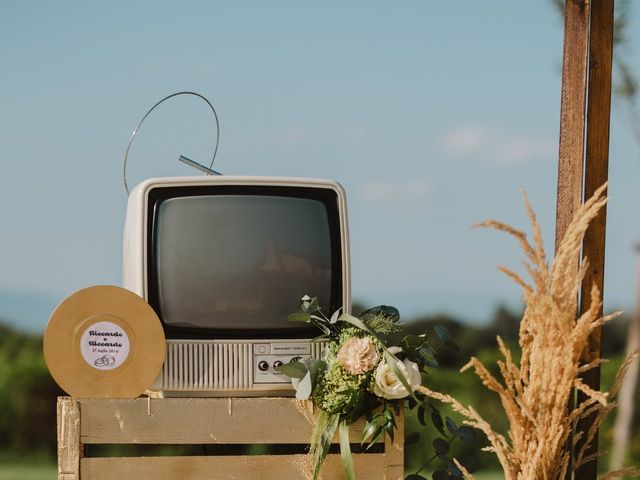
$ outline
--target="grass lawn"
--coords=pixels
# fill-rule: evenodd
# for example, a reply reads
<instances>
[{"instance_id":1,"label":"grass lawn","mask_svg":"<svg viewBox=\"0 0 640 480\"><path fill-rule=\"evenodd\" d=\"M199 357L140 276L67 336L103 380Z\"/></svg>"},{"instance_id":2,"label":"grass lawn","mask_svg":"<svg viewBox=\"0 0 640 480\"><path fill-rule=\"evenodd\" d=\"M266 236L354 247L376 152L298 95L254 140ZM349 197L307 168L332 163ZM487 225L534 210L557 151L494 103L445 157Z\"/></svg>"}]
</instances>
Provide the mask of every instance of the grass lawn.
<instances>
[{"instance_id":1,"label":"grass lawn","mask_svg":"<svg viewBox=\"0 0 640 480\"><path fill-rule=\"evenodd\" d=\"M56 480L56 464L41 463L11 462L4 461L0 463L0 480ZM501 472L478 472L475 476L475 480L501 480L504 478Z\"/></svg>"},{"instance_id":2,"label":"grass lawn","mask_svg":"<svg viewBox=\"0 0 640 480\"><path fill-rule=\"evenodd\" d=\"M0 464L0 480L55 480L57 476L56 464L42 463L12 462L2 461Z\"/></svg>"}]
</instances>

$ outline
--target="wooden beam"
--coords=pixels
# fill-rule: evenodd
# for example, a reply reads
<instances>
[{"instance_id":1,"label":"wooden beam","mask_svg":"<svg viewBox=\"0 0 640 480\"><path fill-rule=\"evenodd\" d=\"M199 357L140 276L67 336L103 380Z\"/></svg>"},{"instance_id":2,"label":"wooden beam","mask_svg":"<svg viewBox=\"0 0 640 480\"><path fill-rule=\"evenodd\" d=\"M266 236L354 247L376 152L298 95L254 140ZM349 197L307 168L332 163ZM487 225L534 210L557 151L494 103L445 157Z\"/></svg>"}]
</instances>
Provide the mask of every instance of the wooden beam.
<instances>
[{"instance_id":1,"label":"wooden beam","mask_svg":"<svg viewBox=\"0 0 640 480\"><path fill-rule=\"evenodd\" d=\"M584 198L590 198L598 188L608 181L608 167L611 97L613 35L614 13L614 0L596 0L591 3L587 114L584 185ZM589 267L586 273L581 290L581 312L588 310L591 302L590 293L592 286L596 286L604 298L605 241L606 237L606 205L591 223L586 232L583 242L583 258L589 261ZM582 360L585 364L601 357L601 331L599 327L590 337L588 349ZM593 460L575 470L576 479L597 479L597 456L593 455ZM585 373L582 378L584 383L594 390L600 389L600 369L597 367ZM595 420L595 413L578 424L578 431L588 431ZM586 458L598 451L598 439L597 434L586 453ZM577 401L579 405L588 399L579 391ZM603 315L602 306L599 313Z\"/></svg>"},{"instance_id":2,"label":"wooden beam","mask_svg":"<svg viewBox=\"0 0 640 480\"><path fill-rule=\"evenodd\" d=\"M555 241L556 251L582 201L583 187L582 183L585 136L587 80L589 33L589 9L587 0L566 0L565 13L560 128ZM578 259L576 259L576 270L578 267Z\"/></svg>"},{"instance_id":3,"label":"wooden beam","mask_svg":"<svg viewBox=\"0 0 640 480\"><path fill-rule=\"evenodd\" d=\"M595 190L608 180L608 165L612 46L614 0L565 0L565 35L564 39L558 181L555 246L557 250L576 211L584 199L592 196ZM580 313L589 307L591 286L596 285L602 294L604 290L604 253L607 212L603 209L587 230L583 244L583 256L589 260L589 269L583 282L580 301ZM597 460L595 459L579 468L569 467L568 478L575 472L576 478L583 480L596 479ZM588 351L583 359L585 363L600 358L600 330L590 337ZM582 378L590 388L598 389L600 384L600 369L594 369ZM587 431L595 419L591 417L577 425L580 431ZM591 453L597 452L597 438L590 448ZM578 402L584 401L584 396L578 395ZM566 448L571 449L572 438ZM576 269L580 262L576 257Z\"/></svg>"},{"instance_id":4,"label":"wooden beam","mask_svg":"<svg viewBox=\"0 0 640 480\"><path fill-rule=\"evenodd\" d=\"M582 201L583 188L582 184L586 119L586 105L589 33L589 13L588 2L582 1L565 0L565 4L561 104L556 212L555 250L557 251L576 212ZM570 480L572 473L572 457L570 453L566 478ZM570 434L566 447L567 451L572 452L573 439ZM567 408L572 409L575 401L572 397ZM576 257L574 269L578 270L579 260Z\"/></svg>"}]
</instances>

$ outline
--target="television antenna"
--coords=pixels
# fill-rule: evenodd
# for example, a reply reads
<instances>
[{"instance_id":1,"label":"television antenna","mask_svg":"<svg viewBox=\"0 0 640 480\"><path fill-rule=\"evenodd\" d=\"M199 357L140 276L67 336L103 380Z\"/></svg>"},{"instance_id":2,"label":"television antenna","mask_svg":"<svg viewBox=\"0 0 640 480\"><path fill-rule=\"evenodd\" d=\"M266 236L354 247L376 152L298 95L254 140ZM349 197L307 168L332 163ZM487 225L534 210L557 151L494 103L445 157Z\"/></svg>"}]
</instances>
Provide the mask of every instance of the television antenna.
<instances>
[{"instance_id":1,"label":"television antenna","mask_svg":"<svg viewBox=\"0 0 640 480\"><path fill-rule=\"evenodd\" d=\"M216 140L213 155L210 163L208 167L192 160L183 155L179 156L178 160L196 169L201 171L207 175L221 175L220 173L212 169L212 166L217 154L220 137L220 127L217 113L211 102L205 97L197 92L189 91L181 91L166 96L157 102L146 112L133 131L131 136L124 156L123 171L123 178L126 191L128 195L130 192L127 180L127 163L130 150L135 137L139 130L142 124L152 111L165 101L177 96L184 95L190 95L202 99L209 107L215 120L216 130Z\"/></svg>"}]
</instances>

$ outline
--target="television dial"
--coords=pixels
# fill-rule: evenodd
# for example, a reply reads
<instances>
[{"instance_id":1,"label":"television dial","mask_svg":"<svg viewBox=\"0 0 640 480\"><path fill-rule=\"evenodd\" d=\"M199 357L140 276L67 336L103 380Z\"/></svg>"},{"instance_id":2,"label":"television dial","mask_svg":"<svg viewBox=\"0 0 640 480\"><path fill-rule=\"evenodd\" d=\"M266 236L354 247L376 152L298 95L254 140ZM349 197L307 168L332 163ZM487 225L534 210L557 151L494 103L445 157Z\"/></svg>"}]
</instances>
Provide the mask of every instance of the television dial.
<instances>
[{"instance_id":1,"label":"television dial","mask_svg":"<svg viewBox=\"0 0 640 480\"><path fill-rule=\"evenodd\" d=\"M278 360L274 362L273 367L276 368L277 368L283 365L283 362L279 360Z\"/></svg>"},{"instance_id":2,"label":"television dial","mask_svg":"<svg viewBox=\"0 0 640 480\"><path fill-rule=\"evenodd\" d=\"M258 363L258 367L260 371L267 371L269 367L269 363L263 360Z\"/></svg>"}]
</instances>

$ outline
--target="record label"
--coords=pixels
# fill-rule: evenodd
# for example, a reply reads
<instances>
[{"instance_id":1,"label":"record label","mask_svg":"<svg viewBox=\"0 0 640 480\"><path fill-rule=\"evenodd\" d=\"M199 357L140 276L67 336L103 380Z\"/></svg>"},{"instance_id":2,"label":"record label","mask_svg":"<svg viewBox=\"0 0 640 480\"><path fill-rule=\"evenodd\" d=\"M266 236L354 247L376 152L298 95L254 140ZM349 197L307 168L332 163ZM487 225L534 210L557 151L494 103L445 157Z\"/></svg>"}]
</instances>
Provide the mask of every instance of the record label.
<instances>
[{"instance_id":1,"label":"record label","mask_svg":"<svg viewBox=\"0 0 640 480\"><path fill-rule=\"evenodd\" d=\"M136 398L151 386L161 372L166 350L166 343L160 319L144 299L128 290L114 286L95 286L78 291L66 298L54 311L44 332L43 345L45 360L51 374L61 388L73 397L82 398Z\"/></svg>"},{"instance_id":2,"label":"record label","mask_svg":"<svg viewBox=\"0 0 640 480\"><path fill-rule=\"evenodd\" d=\"M112 370L121 366L128 358L130 346L129 337L125 330L111 320L109 315L103 315L101 320L90 324L85 330L80 339L80 351L84 359L90 366L99 370Z\"/></svg>"}]
</instances>

